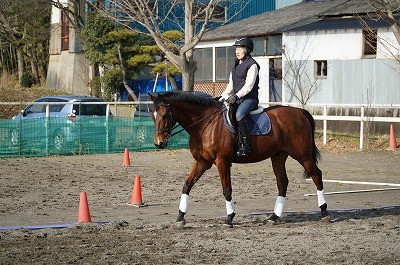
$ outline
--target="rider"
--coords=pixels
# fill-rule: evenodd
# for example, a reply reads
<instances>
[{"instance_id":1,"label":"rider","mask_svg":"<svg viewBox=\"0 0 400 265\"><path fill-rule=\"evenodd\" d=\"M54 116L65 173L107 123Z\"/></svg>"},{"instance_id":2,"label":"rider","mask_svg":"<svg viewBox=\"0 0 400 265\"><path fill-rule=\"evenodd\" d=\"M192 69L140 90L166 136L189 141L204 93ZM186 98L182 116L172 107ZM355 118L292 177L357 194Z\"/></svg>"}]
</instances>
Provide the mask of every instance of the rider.
<instances>
[{"instance_id":1,"label":"rider","mask_svg":"<svg viewBox=\"0 0 400 265\"><path fill-rule=\"evenodd\" d=\"M254 45L252 40L249 38L242 38L237 40L236 40L233 46L236 46L235 52L236 56L234 65L231 71L228 84L225 90L222 94L220 101L225 100L226 104L237 106L236 115L236 119L238 123L239 134L241 145L237 153L238 156L244 156L251 153L249 138L249 130L247 122L246 115L256 108L258 104L259 72L260 67L256 61L252 58L250 54L253 50Z\"/></svg>"}]
</instances>

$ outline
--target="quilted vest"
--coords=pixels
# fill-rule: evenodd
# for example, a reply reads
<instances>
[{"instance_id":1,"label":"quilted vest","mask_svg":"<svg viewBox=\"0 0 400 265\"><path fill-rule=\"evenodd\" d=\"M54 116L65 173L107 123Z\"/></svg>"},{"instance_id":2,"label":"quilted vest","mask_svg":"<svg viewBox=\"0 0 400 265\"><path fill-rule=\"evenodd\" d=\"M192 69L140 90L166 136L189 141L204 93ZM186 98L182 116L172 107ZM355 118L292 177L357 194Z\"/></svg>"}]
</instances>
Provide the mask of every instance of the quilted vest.
<instances>
[{"instance_id":1,"label":"quilted vest","mask_svg":"<svg viewBox=\"0 0 400 265\"><path fill-rule=\"evenodd\" d=\"M247 56L245 60L240 64L238 59L235 59L235 63L232 72L233 89L236 94L244 85L246 80L247 73L250 68L253 64L257 65L258 72L260 68L260 67L256 61L250 56ZM256 80L252 89L244 98L253 98L258 100L259 78L258 74Z\"/></svg>"}]
</instances>

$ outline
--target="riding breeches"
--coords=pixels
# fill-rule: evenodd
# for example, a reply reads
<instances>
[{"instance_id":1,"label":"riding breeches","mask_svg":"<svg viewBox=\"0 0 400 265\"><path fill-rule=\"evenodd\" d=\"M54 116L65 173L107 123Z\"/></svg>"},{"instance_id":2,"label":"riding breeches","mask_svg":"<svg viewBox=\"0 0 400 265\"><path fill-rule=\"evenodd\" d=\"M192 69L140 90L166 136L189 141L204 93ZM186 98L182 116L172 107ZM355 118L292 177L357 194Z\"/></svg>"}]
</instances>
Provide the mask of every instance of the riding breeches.
<instances>
[{"instance_id":1,"label":"riding breeches","mask_svg":"<svg viewBox=\"0 0 400 265\"><path fill-rule=\"evenodd\" d=\"M253 110L257 107L258 103L258 100L250 98L239 99L239 104L236 111L236 120L239 121L242 119Z\"/></svg>"}]
</instances>

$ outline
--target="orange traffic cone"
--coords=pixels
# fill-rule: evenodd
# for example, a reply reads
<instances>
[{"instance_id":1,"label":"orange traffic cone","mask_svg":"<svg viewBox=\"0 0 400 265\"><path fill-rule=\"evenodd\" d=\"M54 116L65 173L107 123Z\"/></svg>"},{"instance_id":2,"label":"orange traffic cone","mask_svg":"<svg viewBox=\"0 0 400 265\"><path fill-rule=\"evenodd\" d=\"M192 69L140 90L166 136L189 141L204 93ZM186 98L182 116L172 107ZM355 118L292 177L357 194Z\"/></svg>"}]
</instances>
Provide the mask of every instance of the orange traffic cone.
<instances>
[{"instance_id":1,"label":"orange traffic cone","mask_svg":"<svg viewBox=\"0 0 400 265\"><path fill-rule=\"evenodd\" d=\"M131 197L130 203L129 203L126 205L138 207L142 207L146 206L143 202L142 198L141 185L141 180L140 176L135 176L134 181Z\"/></svg>"},{"instance_id":2,"label":"orange traffic cone","mask_svg":"<svg viewBox=\"0 0 400 265\"><path fill-rule=\"evenodd\" d=\"M126 166L130 166L130 161L128 148L125 148L123 161L123 165Z\"/></svg>"},{"instance_id":3,"label":"orange traffic cone","mask_svg":"<svg viewBox=\"0 0 400 265\"><path fill-rule=\"evenodd\" d=\"M87 198L86 192L81 192L80 195L79 209L78 218L78 223L81 222L91 222L91 220Z\"/></svg>"},{"instance_id":4,"label":"orange traffic cone","mask_svg":"<svg viewBox=\"0 0 400 265\"><path fill-rule=\"evenodd\" d=\"M389 148L386 150L394 150L398 149L398 147L396 141L396 137L394 127L392 123L390 126L390 133L389 144Z\"/></svg>"}]
</instances>

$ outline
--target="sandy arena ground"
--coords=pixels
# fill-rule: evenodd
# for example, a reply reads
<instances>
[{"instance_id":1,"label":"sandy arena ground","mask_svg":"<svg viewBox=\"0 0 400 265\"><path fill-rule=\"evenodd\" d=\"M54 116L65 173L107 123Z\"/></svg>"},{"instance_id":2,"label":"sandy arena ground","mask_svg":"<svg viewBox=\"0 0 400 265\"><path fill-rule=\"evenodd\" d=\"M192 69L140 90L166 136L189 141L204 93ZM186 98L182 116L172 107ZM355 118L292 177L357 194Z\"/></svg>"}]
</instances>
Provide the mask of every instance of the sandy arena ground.
<instances>
[{"instance_id":1,"label":"sandy arena ground","mask_svg":"<svg viewBox=\"0 0 400 265\"><path fill-rule=\"evenodd\" d=\"M302 178L302 169L296 161L288 159L287 168L290 182L285 209L286 213L279 225L264 225L263 221L268 217L274 206L277 190L270 160L261 163L245 165L233 165L233 194L238 215L234 220L235 225L232 229L224 226L225 204L216 168L210 169L196 184L191 193L186 228L180 229L174 227L182 186L191 167L192 159L189 150L130 153L131 167L122 166L123 154L109 155L0 159L0 227L0 264L276 264L400 264L400 187L361 184L325 183L326 192L352 191L374 189L393 189L388 190L327 195L328 207L332 212L334 223L320 222L316 196L303 196L317 191L313 183ZM341 180L400 184L400 152L375 151L338 154L323 152L323 159L319 164L326 180ZM131 197L134 175L141 175L143 200L149 207L138 208L126 205ZM92 223L73 224L77 221L80 191L87 193ZM26 229L56 224L68 227L60 229ZM10 229L11 226L26 226L19 229Z\"/></svg>"}]
</instances>

